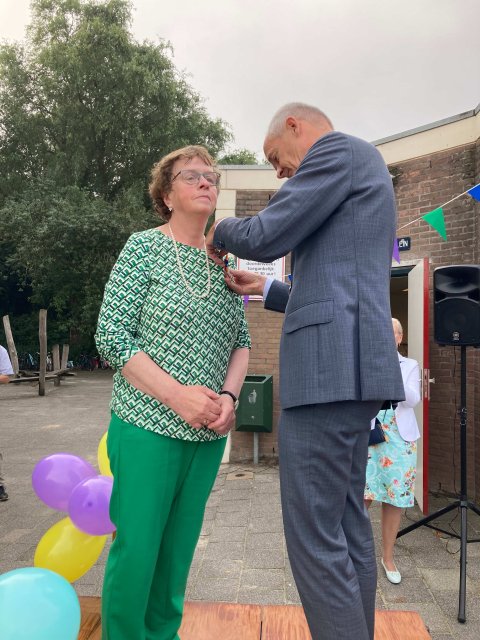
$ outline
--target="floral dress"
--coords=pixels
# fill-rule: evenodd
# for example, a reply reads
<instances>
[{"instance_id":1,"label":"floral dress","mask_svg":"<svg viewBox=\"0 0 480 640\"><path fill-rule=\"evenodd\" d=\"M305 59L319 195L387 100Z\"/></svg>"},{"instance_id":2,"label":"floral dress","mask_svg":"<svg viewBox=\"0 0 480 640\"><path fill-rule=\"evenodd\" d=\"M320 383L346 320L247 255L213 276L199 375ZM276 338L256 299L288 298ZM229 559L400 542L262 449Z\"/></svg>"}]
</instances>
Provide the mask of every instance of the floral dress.
<instances>
[{"instance_id":1,"label":"floral dress","mask_svg":"<svg viewBox=\"0 0 480 640\"><path fill-rule=\"evenodd\" d=\"M416 471L417 447L416 442L405 441L401 436L398 430L394 411L390 409L379 413L377 417L380 421L386 437L386 441L368 448L368 458L366 478L366 484L364 496L366 500L374 500L391 504L401 508L412 507L414 503L414 486Z\"/></svg>"}]
</instances>

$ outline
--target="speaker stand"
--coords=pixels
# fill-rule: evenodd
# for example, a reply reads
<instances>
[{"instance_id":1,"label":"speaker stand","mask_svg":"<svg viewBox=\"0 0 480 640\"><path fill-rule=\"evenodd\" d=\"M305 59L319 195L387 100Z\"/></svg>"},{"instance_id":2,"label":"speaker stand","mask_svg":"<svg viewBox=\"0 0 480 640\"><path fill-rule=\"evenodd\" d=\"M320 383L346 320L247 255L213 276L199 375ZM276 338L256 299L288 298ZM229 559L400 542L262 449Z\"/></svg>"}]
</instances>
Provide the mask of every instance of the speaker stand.
<instances>
[{"instance_id":1,"label":"speaker stand","mask_svg":"<svg viewBox=\"0 0 480 640\"><path fill-rule=\"evenodd\" d=\"M466 575L467 553L467 543L480 542L480 538L468 539L467 534L467 513L469 509L480 517L480 509L474 504L468 500L467 483L467 419L466 396L466 346L461 345L461 397L460 420L460 470L461 484L460 497L451 504L423 518L398 532L397 538L407 534L421 526L425 526L460 540L460 571L458 621L462 623L466 622ZM458 508L460 512L460 534L455 533L430 524L430 522Z\"/></svg>"}]
</instances>

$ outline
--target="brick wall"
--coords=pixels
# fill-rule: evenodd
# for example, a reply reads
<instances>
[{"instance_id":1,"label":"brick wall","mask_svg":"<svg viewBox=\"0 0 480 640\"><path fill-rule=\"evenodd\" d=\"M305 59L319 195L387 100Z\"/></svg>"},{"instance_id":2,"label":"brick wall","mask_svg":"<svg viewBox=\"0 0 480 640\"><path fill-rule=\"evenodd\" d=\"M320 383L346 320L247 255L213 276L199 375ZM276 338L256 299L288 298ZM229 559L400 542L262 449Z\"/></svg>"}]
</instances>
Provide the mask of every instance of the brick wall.
<instances>
[{"instance_id":1,"label":"brick wall","mask_svg":"<svg viewBox=\"0 0 480 640\"><path fill-rule=\"evenodd\" d=\"M480 263L480 205L466 195L445 208L445 219L448 241L444 242L437 232L421 221L406 228L399 234L412 237L412 250L401 254L402 259L413 262L427 256L430 260L430 360L431 376L437 380L431 389L429 478L431 490L442 489L451 493L459 488L459 421L456 412L460 398L460 352L450 347L440 347L433 342L433 296L432 285L434 268L445 265ZM396 173L395 188L399 218L398 227L430 211L480 181L480 142L391 165L392 173ZM278 385L278 348L283 315L263 310L263 302L252 302L248 304L247 313L252 339L252 349L249 373L274 373L274 414L275 426L272 434L260 434L260 456L268 457L277 455ZM467 378L469 493L470 497L480 497L480 350L467 348L468 363ZM255 215L266 205L273 191L237 191L237 216ZM235 461L251 459L253 448L252 434L233 433L231 459Z\"/></svg>"},{"instance_id":2,"label":"brick wall","mask_svg":"<svg viewBox=\"0 0 480 640\"><path fill-rule=\"evenodd\" d=\"M476 489L475 496L478 501L480 494L480 354L478 351L473 359L474 411L474 420L475 440L475 457L477 461L475 468L475 487ZM474 264L480 264L480 203L474 204L476 212L474 216L475 224L475 241ZM480 140L477 140L475 152L475 184L480 183Z\"/></svg>"},{"instance_id":3,"label":"brick wall","mask_svg":"<svg viewBox=\"0 0 480 640\"><path fill-rule=\"evenodd\" d=\"M250 301L245 309L252 341L252 348L250 356L249 374L273 374L274 413L273 420L273 430L271 434L265 433L259 433L259 457L268 458L277 457L277 429L279 414L278 390L279 386L279 366L278 359L280 335L284 316L280 313L265 310L262 301ZM236 202L236 217L243 217L255 215L265 207L274 191L237 191ZM230 459L234 461L251 460L253 456L253 434L244 432L233 432ZM287 274L289 269L289 258L286 262Z\"/></svg>"},{"instance_id":4,"label":"brick wall","mask_svg":"<svg viewBox=\"0 0 480 640\"><path fill-rule=\"evenodd\" d=\"M433 340L433 271L436 267L454 264L465 264L478 262L479 239L478 234L478 205L468 195L455 201L444 209L445 223L448 241L444 242L438 233L421 220L400 232L412 238L412 249L409 254L403 253L408 259L430 257L430 363L431 375L437 382L431 387L429 469L430 488L454 492L460 488L459 474L460 470L459 451L460 439L457 410L460 402L460 348L440 347ZM476 182L479 152L478 145L473 144L411 160L392 166L392 170L397 176L395 183L399 222L399 227L433 209L469 188ZM480 496L480 474L478 458L475 454L480 444L479 367L480 352L472 348L467 348L467 382L469 494Z\"/></svg>"}]
</instances>

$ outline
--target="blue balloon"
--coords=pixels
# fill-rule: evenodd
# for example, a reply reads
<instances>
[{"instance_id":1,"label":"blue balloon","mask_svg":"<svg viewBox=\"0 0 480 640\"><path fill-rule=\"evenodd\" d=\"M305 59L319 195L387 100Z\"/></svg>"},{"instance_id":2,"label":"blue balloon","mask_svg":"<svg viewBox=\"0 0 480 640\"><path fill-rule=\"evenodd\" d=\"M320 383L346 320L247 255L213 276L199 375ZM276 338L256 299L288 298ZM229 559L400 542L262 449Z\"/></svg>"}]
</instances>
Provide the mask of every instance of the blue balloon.
<instances>
[{"instance_id":1,"label":"blue balloon","mask_svg":"<svg viewBox=\"0 0 480 640\"><path fill-rule=\"evenodd\" d=\"M0 640L76 640L79 632L81 616L79 600L74 589L66 579L55 573L45 569L29 567L14 570L0 576Z\"/></svg>"}]
</instances>

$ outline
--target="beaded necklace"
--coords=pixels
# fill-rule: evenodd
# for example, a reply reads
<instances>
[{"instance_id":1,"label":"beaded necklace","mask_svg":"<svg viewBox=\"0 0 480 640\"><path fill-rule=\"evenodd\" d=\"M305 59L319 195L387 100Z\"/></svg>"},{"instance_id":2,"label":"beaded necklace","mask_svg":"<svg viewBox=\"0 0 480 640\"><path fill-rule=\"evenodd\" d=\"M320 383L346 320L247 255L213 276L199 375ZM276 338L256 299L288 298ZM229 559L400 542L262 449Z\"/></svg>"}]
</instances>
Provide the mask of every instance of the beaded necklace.
<instances>
[{"instance_id":1,"label":"beaded necklace","mask_svg":"<svg viewBox=\"0 0 480 640\"><path fill-rule=\"evenodd\" d=\"M205 238L203 238L204 249L206 261L207 279L207 286L206 291L200 294L195 291L190 285L187 280L184 273L182 265L176 240L170 225L168 222L168 227L171 238L172 239L175 251L177 264L181 278L186 288L195 298L200 299L206 298L210 294L211 286L210 268L209 261L206 249Z\"/></svg>"}]
</instances>

